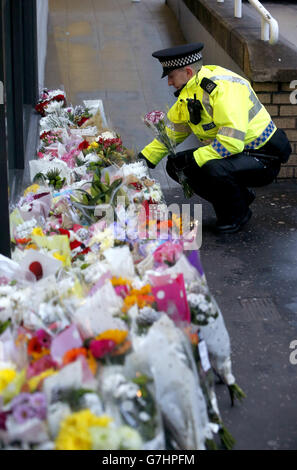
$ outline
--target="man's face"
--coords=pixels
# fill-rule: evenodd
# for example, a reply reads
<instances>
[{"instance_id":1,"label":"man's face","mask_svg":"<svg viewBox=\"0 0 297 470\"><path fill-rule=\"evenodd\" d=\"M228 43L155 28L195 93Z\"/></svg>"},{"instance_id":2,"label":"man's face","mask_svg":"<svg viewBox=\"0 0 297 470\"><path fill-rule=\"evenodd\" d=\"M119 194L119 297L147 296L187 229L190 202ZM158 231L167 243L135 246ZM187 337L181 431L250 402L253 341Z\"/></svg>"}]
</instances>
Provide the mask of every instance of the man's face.
<instances>
[{"instance_id":1,"label":"man's face","mask_svg":"<svg viewBox=\"0 0 297 470\"><path fill-rule=\"evenodd\" d=\"M168 86L174 86L177 90L181 88L184 84L188 82L193 75L193 70L189 67L183 67L185 68L176 69L172 71L168 74Z\"/></svg>"}]
</instances>

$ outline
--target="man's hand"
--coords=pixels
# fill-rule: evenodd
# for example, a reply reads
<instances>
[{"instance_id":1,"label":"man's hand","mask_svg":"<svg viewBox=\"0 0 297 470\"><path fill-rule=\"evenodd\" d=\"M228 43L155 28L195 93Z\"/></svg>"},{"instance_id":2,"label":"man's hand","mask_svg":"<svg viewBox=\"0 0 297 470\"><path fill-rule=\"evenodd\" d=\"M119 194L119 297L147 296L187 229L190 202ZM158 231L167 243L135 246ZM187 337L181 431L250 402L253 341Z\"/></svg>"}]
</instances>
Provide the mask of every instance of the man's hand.
<instances>
[{"instance_id":1,"label":"man's hand","mask_svg":"<svg viewBox=\"0 0 297 470\"><path fill-rule=\"evenodd\" d=\"M175 155L173 155L169 156L170 159L172 163L177 170L182 170L191 166L197 165L197 164L194 158L193 153L196 149L190 149L185 151L179 152Z\"/></svg>"},{"instance_id":2,"label":"man's hand","mask_svg":"<svg viewBox=\"0 0 297 470\"><path fill-rule=\"evenodd\" d=\"M152 169L153 169L157 166L152 163L140 152L138 155L138 158L144 160L148 167Z\"/></svg>"}]
</instances>

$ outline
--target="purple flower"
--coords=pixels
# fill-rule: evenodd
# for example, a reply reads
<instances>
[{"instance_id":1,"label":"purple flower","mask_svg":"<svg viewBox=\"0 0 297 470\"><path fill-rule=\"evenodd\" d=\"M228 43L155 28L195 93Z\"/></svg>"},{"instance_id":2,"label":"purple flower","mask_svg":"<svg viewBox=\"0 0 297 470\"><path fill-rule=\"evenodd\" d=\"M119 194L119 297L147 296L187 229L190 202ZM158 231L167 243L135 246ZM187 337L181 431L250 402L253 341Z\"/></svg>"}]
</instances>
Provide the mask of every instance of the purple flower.
<instances>
[{"instance_id":1,"label":"purple flower","mask_svg":"<svg viewBox=\"0 0 297 470\"><path fill-rule=\"evenodd\" d=\"M31 394L29 393L20 393L20 394L13 398L10 403L11 408L13 409L18 406L21 405L28 405L29 403L31 398Z\"/></svg>"},{"instance_id":2,"label":"purple flower","mask_svg":"<svg viewBox=\"0 0 297 470\"><path fill-rule=\"evenodd\" d=\"M13 411L13 416L16 421L16 422L21 424L25 422L29 419L34 417L36 415L35 410L26 404L22 405L20 405L15 407Z\"/></svg>"},{"instance_id":3,"label":"purple flower","mask_svg":"<svg viewBox=\"0 0 297 470\"><path fill-rule=\"evenodd\" d=\"M40 408L46 407L46 398L44 394L40 392L39 392L32 394L30 398L30 406L35 409Z\"/></svg>"},{"instance_id":4,"label":"purple flower","mask_svg":"<svg viewBox=\"0 0 297 470\"><path fill-rule=\"evenodd\" d=\"M32 395L31 396L30 401L30 405L33 409L35 412L36 417L37 417L42 420L46 418L47 407L46 398L44 394L40 392L38 392Z\"/></svg>"}]
</instances>

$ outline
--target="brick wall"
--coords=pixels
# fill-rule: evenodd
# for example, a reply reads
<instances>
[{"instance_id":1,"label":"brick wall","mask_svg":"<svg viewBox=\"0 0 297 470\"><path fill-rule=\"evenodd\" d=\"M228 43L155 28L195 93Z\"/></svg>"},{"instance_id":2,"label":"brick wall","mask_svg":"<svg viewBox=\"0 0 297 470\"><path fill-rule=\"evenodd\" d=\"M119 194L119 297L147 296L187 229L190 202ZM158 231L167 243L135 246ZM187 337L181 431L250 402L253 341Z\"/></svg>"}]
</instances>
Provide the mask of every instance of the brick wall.
<instances>
[{"instance_id":1,"label":"brick wall","mask_svg":"<svg viewBox=\"0 0 297 470\"><path fill-rule=\"evenodd\" d=\"M290 101L290 96L294 88L290 88L290 83L264 82L253 82L253 87L259 99L269 112L276 126L283 129L286 133L291 144L293 151L288 163L282 166L279 176L281 178L297 178L297 104L292 104Z\"/></svg>"}]
</instances>

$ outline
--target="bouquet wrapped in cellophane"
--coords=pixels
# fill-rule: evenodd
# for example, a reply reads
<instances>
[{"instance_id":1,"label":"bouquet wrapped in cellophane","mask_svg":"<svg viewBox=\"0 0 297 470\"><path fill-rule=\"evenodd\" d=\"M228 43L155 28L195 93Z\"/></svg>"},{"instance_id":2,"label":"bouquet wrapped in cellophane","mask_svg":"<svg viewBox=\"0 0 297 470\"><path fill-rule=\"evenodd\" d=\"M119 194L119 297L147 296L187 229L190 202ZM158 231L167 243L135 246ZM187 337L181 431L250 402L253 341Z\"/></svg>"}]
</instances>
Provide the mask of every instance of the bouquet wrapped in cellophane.
<instances>
[{"instance_id":1,"label":"bouquet wrapped in cellophane","mask_svg":"<svg viewBox=\"0 0 297 470\"><path fill-rule=\"evenodd\" d=\"M228 386L232 398L242 398L243 394L235 382L231 369L230 342L221 312L209 292L197 252L189 238L195 238L198 221L188 227L184 222L184 215L173 214L170 220L162 215L163 196L160 185L151 179L144 162L133 162L116 134L102 130L95 136L90 125L80 134L80 122L51 130L48 113L57 105L45 108L44 125L48 130L41 129L38 159L31 162L30 171L32 183L14 206L10 216L12 259L0 255L0 449L112 450L165 449L187 450L214 448L217 432L225 448L232 448L233 440L223 425L216 398L210 361ZM164 119L158 131L168 138ZM188 257L184 252L194 248ZM88 127L90 134L89 142L86 137ZM52 91L53 98L61 93ZM61 113L68 111L59 106ZM75 116L82 116L76 109Z\"/></svg>"},{"instance_id":2,"label":"bouquet wrapped in cellophane","mask_svg":"<svg viewBox=\"0 0 297 470\"><path fill-rule=\"evenodd\" d=\"M169 153L169 157L167 158L173 159L173 164L176 153L176 141L169 134L174 132L174 130L166 117L165 113L159 110L157 111L152 111L146 114L143 119L145 124L152 130L156 137L167 149ZM182 169L175 168L180 183L183 188L184 194L186 198L190 198L193 194L193 191L188 182L188 180L184 173Z\"/></svg>"}]
</instances>

